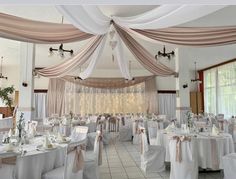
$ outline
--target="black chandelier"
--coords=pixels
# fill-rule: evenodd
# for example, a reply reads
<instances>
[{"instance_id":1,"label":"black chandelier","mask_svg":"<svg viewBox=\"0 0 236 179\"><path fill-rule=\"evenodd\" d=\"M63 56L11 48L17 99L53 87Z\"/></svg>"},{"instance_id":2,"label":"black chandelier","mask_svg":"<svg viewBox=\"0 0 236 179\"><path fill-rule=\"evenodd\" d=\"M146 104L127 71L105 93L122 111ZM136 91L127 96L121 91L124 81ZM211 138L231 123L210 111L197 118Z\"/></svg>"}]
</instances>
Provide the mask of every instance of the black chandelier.
<instances>
[{"instance_id":1,"label":"black chandelier","mask_svg":"<svg viewBox=\"0 0 236 179\"><path fill-rule=\"evenodd\" d=\"M64 56L64 52L66 52L70 53L71 56L73 56L73 50L71 49L72 50L67 50L63 48L63 44L60 44L59 48L57 49L50 47L49 50L50 55L54 54L53 53L53 51L58 51L58 54L61 55L59 56L63 58Z\"/></svg>"},{"instance_id":2,"label":"black chandelier","mask_svg":"<svg viewBox=\"0 0 236 179\"><path fill-rule=\"evenodd\" d=\"M0 79L6 79L7 81L8 77L4 76L3 77L2 71L2 67L3 57L1 57L1 62L0 75Z\"/></svg>"},{"instance_id":3,"label":"black chandelier","mask_svg":"<svg viewBox=\"0 0 236 179\"><path fill-rule=\"evenodd\" d=\"M170 60L173 55L174 57L175 53L174 51L168 52L166 52L166 49L164 45L163 50L163 52L159 51L158 52L156 56L155 54L155 59L158 60L158 57L166 57Z\"/></svg>"},{"instance_id":4,"label":"black chandelier","mask_svg":"<svg viewBox=\"0 0 236 179\"><path fill-rule=\"evenodd\" d=\"M197 79L198 74L197 76L196 62L194 62L195 68L195 78L190 80L192 81L190 82L201 82L201 81L198 77Z\"/></svg>"},{"instance_id":5,"label":"black chandelier","mask_svg":"<svg viewBox=\"0 0 236 179\"><path fill-rule=\"evenodd\" d=\"M72 50L67 50L63 48L63 44L60 44L59 48L58 49L50 47L49 50L50 55L52 55L54 51L57 51L60 57L63 58L64 58L64 52L70 53L71 56L73 56L73 50L71 49ZM64 18L62 15L62 19L61 24L63 24Z\"/></svg>"}]
</instances>

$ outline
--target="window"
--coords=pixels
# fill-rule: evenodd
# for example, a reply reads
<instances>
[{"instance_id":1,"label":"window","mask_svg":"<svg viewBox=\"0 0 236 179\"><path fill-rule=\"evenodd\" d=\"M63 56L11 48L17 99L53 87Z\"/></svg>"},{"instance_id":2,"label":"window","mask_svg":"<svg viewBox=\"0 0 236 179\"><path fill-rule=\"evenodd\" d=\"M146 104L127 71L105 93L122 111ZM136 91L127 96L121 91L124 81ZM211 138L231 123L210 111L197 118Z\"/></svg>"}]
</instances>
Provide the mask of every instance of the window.
<instances>
[{"instance_id":1,"label":"window","mask_svg":"<svg viewBox=\"0 0 236 179\"><path fill-rule=\"evenodd\" d=\"M220 66L219 67L204 71L204 92L205 110L206 112L211 113L217 114L221 113L225 115L227 117L231 117L232 115L236 115L236 66L236 62L233 62L228 64Z\"/></svg>"}]
</instances>

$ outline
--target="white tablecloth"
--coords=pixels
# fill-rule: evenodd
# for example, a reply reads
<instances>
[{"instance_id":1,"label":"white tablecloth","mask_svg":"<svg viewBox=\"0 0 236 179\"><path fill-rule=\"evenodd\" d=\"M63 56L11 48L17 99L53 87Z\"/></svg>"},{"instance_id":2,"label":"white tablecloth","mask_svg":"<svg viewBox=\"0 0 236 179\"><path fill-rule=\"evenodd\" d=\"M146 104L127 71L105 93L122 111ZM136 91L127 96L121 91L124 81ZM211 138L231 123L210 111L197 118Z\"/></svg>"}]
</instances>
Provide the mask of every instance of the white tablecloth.
<instances>
[{"instance_id":1,"label":"white tablecloth","mask_svg":"<svg viewBox=\"0 0 236 179\"><path fill-rule=\"evenodd\" d=\"M193 135L192 139L196 140L196 148L198 164L201 168L208 168L217 170L218 169L223 169L222 157L230 153L234 153L234 146L232 136L229 134L223 133L218 136L212 136L208 133L201 133L197 134L191 134ZM160 145L165 147L166 149L166 153L165 160L169 162L170 161L169 144L169 140L172 136L176 135L180 135L179 131L167 133L165 130L161 130L157 135L157 145ZM217 163L220 165L217 168L214 164Z\"/></svg>"},{"instance_id":2,"label":"white tablecloth","mask_svg":"<svg viewBox=\"0 0 236 179\"><path fill-rule=\"evenodd\" d=\"M37 151L36 149L39 144L42 144L42 140L43 140L40 136L39 138L35 138L33 143L28 145L23 145L23 150L26 150L27 152L24 156L20 156L18 160L17 161L17 169L16 173L17 179L41 179L42 174L58 167L62 166L64 163L66 151L66 148L68 144L57 144L58 147L55 149L47 150L43 150ZM0 152L0 156L4 154L1 151L3 150L4 146L0 146ZM80 142L82 143L86 142L84 140ZM0 176L3 171L0 170Z\"/></svg>"}]
</instances>

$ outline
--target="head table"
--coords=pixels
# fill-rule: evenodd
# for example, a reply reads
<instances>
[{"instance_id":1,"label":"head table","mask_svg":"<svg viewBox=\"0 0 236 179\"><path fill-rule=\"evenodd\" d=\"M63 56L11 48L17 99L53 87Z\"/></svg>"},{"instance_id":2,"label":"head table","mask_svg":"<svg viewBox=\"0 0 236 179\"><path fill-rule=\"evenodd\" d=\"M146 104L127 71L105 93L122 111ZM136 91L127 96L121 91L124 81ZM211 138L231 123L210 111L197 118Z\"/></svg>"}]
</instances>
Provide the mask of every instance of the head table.
<instances>
[{"instance_id":1,"label":"head table","mask_svg":"<svg viewBox=\"0 0 236 179\"><path fill-rule=\"evenodd\" d=\"M170 160L170 153L169 144L170 140L173 136L177 136L186 135L191 137L191 141L193 154L196 158L198 163L198 166L204 169L211 169L216 170L223 169L222 157L230 153L234 153L234 145L233 140L231 135L226 133L221 133L218 135L213 135L209 132L203 132L195 133L183 134L183 132L179 129L177 128L171 131L161 130L160 129L157 133L156 143L159 145L163 146L166 148L166 152L165 161L169 162Z\"/></svg>"},{"instance_id":2,"label":"head table","mask_svg":"<svg viewBox=\"0 0 236 179\"><path fill-rule=\"evenodd\" d=\"M16 155L18 154L16 169L16 175L18 179L37 179L41 178L43 173L47 172L55 168L63 166L65 159L66 151L68 144L69 143L53 143L54 147L51 149L46 149L38 146L42 146L45 139L45 135L40 137L36 137L30 140L30 144L26 144L18 147L13 151L15 152L6 152L5 147L4 145L0 145L0 158L7 155ZM11 172L11 168L9 166L8 168L4 166L0 168L0 177L7 178L3 176L9 176L10 172ZM84 140L76 141L76 143L80 144L84 144L86 140L82 139Z\"/></svg>"}]
</instances>

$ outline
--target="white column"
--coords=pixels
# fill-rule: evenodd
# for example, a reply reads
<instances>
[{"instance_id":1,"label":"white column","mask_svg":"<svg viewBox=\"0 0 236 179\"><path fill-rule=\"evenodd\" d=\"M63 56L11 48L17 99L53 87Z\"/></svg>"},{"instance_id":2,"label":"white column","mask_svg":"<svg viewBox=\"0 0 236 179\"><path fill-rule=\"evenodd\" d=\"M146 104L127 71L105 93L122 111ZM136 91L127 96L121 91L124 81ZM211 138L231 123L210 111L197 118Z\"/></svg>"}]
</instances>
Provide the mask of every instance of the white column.
<instances>
[{"instance_id":1,"label":"white column","mask_svg":"<svg viewBox=\"0 0 236 179\"><path fill-rule=\"evenodd\" d=\"M189 64L189 60L187 51L181 48L178 48L175 53L176 59L176 69L175 69L179 74L177 78L176 79L176 97L177 95L176 104L176 114L177 120L181 123L182 123L186 120L186 116L185 115L188 110L191 110L190 105L190 86L191 84ZM188 87L184 88L183 85L186 85L187 83Z\"/></svg>"},{"instance_id":2,"label":"white column","mask_svg":"<svg viewBox=\"0 0 236 179\"><path fill-rule=\"evenodd\" d=\"M21 112L24 113L24 119L27 121L32 119L34 110L33 105L34 107L33 101L34 103L34 78L33 73L32 73L35 66L35 44L27 43L22 42L20 48L20 74L19 99L19 103L17 115L18 120L21 113ZM25 82L25 87L24 85Z\"/></svg>"}]
</instances>

